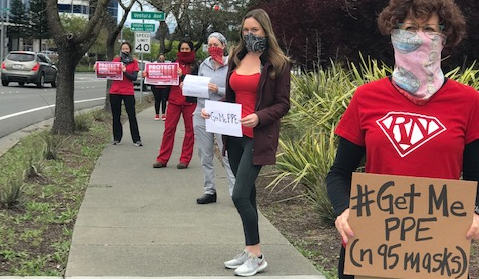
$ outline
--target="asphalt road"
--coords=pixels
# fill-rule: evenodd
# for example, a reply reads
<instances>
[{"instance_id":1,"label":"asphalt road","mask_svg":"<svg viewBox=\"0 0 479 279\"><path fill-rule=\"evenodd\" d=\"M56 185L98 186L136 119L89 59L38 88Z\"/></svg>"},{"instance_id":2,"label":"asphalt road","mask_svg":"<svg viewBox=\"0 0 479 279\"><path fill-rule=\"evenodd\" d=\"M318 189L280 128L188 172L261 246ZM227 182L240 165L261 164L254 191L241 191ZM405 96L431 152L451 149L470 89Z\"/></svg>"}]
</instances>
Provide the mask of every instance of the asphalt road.
<instances>
[{"instance_id":1,"label":"asphalt road","mask_svg":"<svg viewBox=\"0 0 479 279\"><path fill-rule=\"evenodd\" d=\"M51 88L49 84L45 84L45 88L38 88L33 84L28 84L21 88L17 83L11 82L8 87L0 86L0 138L31 125L53 117L54 116L55 104L56 88ZM97 80L93 74L76 73L75 78L75 110L88 108L103 105L105 96L106 81L101 80Z\"/></svg>"}]
</instances>

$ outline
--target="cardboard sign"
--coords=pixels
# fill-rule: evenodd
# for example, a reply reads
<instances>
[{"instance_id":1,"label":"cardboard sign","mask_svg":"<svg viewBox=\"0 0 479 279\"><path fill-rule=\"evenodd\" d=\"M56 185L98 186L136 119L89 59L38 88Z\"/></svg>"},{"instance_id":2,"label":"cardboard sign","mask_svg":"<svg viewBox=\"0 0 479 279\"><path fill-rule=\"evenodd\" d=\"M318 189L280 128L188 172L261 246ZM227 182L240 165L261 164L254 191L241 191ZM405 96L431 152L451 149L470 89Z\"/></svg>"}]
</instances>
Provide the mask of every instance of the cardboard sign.
<instances>
[{"instance_id":1,"label":"cardboard sign","mask_svg":"<svg viewBox=\"0 0 479 279\"><path fill-rule=\"evenodd\" d=\"M210 114L210 118L205 120L205 127L207 132L233 136L238 137L242 137L242 127L240 122L241 116L241 104L237 104L231 103L205 100L205 110Z\"/></svg>"},{"instance_id":2,"label":"cardboard sign","mask_svg":"<svg viewBox=\"0 0 479 279\"><path fill-rule=\"evenodd\" d=\"M372 277L401 279L448 278L468 279L470 248L471 241L466 240L466 233L472 224L477 183L469 181L438 179L358 173L353 173L351 187L349 223L356 237L350 240L346 248L345 267L344 274L360 275L355 278L368 278Z\"/></svg>"},{"instance_id":3,"label":"cardboard sign","mask_svg":"<svg viewBox=\"0 0 479 279\"><path fill-rule=\"evenodd\" d=\"M147 63L145 68L146 74L145 83L152 85L179 85L179 81L178 68L179 67L178 63Z\"/></svg>"},{"instance_id":4,"label":"cardboard sign","mask_svg":"<svg viewBox=\"0 0 479 279\"><path fill-rule=\"evenodd\" d=\"M96 61L96 75L97 79L102 79L119 80L123 80L122 62L118 62Z\"/></svg>"}]
</instances>

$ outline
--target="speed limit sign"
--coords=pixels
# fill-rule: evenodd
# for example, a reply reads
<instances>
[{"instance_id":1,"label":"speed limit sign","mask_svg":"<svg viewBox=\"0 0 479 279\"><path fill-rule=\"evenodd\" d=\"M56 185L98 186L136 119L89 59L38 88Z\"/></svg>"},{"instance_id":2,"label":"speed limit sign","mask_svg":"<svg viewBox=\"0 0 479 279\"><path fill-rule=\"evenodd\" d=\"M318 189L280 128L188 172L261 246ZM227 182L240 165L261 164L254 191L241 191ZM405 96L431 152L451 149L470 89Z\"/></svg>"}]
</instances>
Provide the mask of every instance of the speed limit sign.
<instances>
[{"instance_id":1,"label":"speed limit sign","mask_svg":"<svg viewBox=\"0 0 479 279\"><path fill-rule=\"evenodd\" d=\"M150 43L150 33L146 32L135 32L135 52L138 53L150 53L151 46Z\"/></svg>"}]
</instances>

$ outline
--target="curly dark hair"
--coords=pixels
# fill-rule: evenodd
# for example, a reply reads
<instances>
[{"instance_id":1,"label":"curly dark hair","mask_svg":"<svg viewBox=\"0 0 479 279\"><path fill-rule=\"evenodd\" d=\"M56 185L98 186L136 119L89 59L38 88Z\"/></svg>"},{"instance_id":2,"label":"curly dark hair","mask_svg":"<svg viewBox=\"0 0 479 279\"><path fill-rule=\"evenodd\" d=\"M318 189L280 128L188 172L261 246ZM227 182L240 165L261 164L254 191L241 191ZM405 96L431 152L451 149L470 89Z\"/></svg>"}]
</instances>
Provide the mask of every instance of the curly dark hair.
<instances>
[{"instance_id":1,"label":"curly dark hair","mask_svg":"<svg viewBox=\"0 0 479 279\"><path fill-rule=\"evenodd\" d=\"M180 52L181 46L181 45L185 43L188 44L189 48L190 46L191 51L194 51L194 46L192 41L187 39L184 39L180 41L178 45L178 52Z\"/></svg>"},{"instance_id":2,"label":"curly dark hair","mask_svg":"<svg viewBox=\"0 0 479 279\"><path fill-rule=\"evenodd\" d=\"M466 35L466 25L464 17L461 11L453 0L390 0L388 5L380 14L378 18L378 25L382 34L387 35L409 16L420 19L429 19L433 13L437 13L440 24L444 24L444 29L443 33L447 37L445 46L449 48L457 46Z\"/></svg>"}]
</instances>

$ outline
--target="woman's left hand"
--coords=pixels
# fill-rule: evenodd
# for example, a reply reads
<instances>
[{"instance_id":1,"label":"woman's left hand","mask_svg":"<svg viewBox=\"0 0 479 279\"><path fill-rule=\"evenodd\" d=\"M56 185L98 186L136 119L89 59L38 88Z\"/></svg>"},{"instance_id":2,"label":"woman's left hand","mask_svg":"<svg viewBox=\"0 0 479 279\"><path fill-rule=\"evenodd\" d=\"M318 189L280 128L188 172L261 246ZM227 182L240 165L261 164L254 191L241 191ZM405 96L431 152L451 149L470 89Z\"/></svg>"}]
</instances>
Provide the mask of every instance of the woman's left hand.
<instances>
[{"instance_id":1,"label":"woman's left hand","mask_svg":"<svg viewBox=\"0 0 479 279\"><path fill-rule=\"evenodd\" d=\"M126 66L124 65L122 65L122 71L125 72L126 72Z\"/></svg>"},{"instance_id":2,"label":"woman's left hand","mask_svg":"<svg viewBox=\"0 0 479 279\"><path fill-rule=\"evenodd\" d=\"M245 117L240 120L241 124L246 127L250 127L253 128L257 126L259 122L259 118L258 118L257 114L253 113Z\"/></svg>"},{"instance_id":3,"label":"woman's left hand","mask_svg":"<svg viewBox=\"0 0 479 279\"><path fill-rule=\"evenodd\" d=\"M472 214L474 215L472 224L466 235L466 238L469 240L473 239L474 240L479 240L479 215L477 214Z\"/></svg>"},{"instance_id":4,"label":"woman's left hand","mask_svg":"<svg viewBox=\"0 0 479 279\"><path fill-rule=\"evenodd\" d=\"M208 83L208 89L214 93L218 93L218 86L216 84L212 83Z\"/></svg>"}]
</instances>

